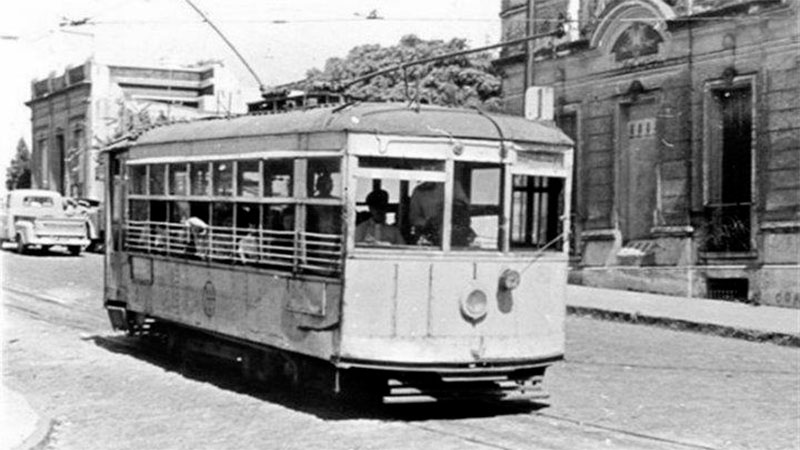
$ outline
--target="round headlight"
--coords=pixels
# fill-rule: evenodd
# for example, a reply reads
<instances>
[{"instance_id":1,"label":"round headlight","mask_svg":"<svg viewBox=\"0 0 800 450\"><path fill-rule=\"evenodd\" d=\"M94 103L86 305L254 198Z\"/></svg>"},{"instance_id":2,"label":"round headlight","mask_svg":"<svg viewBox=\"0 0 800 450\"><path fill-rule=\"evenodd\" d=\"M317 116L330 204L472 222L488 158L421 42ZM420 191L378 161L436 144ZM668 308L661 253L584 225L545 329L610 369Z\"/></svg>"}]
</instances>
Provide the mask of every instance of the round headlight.
<instances>
[{"instance_id":1,"label":"round headlight","mask_svg":"<svg viewBox=\"0 0 800 450\"><path fill-rule=\"evenodd\" d=\"M461 307L462 314L468 319L474 322L476 322L481 319L487 314L488 308L488 301L486 293L479 289L474 289L466 296L462 302Z\"/></svg>"},{"instance_id":2,"label":"round headlight","mask_svg":"<svg viewBox=\"0 0 800 450\"><path fill-rule=\"evenodd\" d=\"M510 269L506 269L502 274L500 278L500 285L503 289L508 290L512 290L519 286L521 280L521 276L519 272L515 270Z\"/></svg>"}]
</instances>

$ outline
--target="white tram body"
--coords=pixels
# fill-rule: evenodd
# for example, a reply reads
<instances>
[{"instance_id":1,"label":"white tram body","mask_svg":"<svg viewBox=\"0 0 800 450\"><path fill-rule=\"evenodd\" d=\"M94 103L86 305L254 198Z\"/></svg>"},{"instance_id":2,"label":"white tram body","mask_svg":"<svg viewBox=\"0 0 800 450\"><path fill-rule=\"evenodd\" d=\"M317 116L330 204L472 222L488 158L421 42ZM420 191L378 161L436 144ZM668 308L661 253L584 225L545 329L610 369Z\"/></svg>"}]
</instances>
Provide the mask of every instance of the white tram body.
<instances>
[{"instance_id":1,"label":"white tram body","mask_svg":"<svg viewBox=\"0 0 800 450\"><path fill-rule=\"evenodd\" d=\"M536 398L544 368L563 358L568 223L572 164L572 142L554 125L470 110L394 104L356 104L334 108L183 123L151 129L134 142L109 150L107 227L105 304L114 328L136 331L152 323L214 336L259 364L275 364L275 359L257 357L279 353L281 362L298 358L330 367L336 390L341 373L373 374L385 399L418 400L476 395ZM396 229L396 242L358 242L356 229L372 212L364 197L376 189L386 192L385 221L377 226ZM431 223L427 240L415 235L422 220L414 210L416 191L430 187L440 214ZM330 193L317 190L321 177L331 185ZM194 231L189 215L202 226Z\"/></svg>"}]
</instances>

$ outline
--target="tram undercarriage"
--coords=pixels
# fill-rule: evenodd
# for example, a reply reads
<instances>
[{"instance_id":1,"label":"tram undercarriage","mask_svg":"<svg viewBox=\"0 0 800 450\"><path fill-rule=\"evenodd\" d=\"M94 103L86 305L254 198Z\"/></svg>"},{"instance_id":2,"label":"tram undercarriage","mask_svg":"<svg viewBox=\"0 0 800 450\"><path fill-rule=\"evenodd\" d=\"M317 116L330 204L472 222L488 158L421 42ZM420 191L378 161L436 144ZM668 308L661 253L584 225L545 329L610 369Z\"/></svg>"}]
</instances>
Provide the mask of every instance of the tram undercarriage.
<instances>
[{"instance_id":1,"label":"tram undercarriage","mask_svg":"<svg viewBox=\"0 0 800 450\"><path fill-rule=\"evenodd\" d=\"M243 377L260 389L313 390L324 396L390 404L417 403L444 401L509 401L514 402L543 400L549 397L541 386L546 368L561 357L526 364L494 365L465 364L458 367L422 368L356 363L349 361L327 361L273 347L215 334L176 323L160 320L117 307L108 307L110 319L115 329L125 331L131 336L146 338L159 344L160 350L184 368L199 357L224 361L239 368Z\"/></svg>"}]
</instances>

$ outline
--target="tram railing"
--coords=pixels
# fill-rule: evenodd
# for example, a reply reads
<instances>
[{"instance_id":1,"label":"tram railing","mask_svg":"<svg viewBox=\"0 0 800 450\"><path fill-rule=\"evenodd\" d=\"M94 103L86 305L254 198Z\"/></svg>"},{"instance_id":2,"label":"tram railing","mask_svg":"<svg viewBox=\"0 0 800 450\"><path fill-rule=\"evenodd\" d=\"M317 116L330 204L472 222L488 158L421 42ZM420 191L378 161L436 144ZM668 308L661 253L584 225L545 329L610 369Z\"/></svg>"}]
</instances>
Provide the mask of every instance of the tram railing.
<instances>
[{"instance_id":1,"label":"tram railing","mask_svg":"<svg viewBox=\"0 0 800 450\"><path fill-rule=\"evenodd\" d=\"M212 226L201 229L194 229L186 225L178 223L143 221L128 221L125 227L125 247L127 251L190 259L196 259L225 264L234 264L264 267L290 272L302 272L326 275L338 275L341 271L343 252L342 236L308 232Z\"/></svg>"}]
</instances>

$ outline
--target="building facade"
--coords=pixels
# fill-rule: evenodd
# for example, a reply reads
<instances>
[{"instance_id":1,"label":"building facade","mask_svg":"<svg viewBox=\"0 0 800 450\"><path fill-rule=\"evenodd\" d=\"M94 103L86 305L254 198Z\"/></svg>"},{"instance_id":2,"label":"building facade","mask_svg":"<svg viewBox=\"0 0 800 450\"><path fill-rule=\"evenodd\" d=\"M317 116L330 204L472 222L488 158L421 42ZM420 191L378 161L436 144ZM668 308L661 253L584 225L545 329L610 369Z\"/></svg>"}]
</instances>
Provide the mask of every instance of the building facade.
<instances>
[{"instance_id":1,"label":"building facade","mask_svg":"<svg viewBox=\"0 0 800 450\"><path fill-rule=\"evenodd\" d=\"M505 40L550 30L566 18L567 35L503 49L496 64L504 70L505 110L522 115L526 89L532 86L552 86L556 121L576 141L573 243L576 247L572 280L589 285L743 301L800 309L800 31L797 0L503 0L501 15Z\"/></svg>"},{"instance_id":2,"label":"building facade","mask_svg":"<svg viewBox=\"0 0 800 450\"><path fill-rule=\"evenodd\" d=\"M139 127L161 122L247 112L240 86L231 72L219 62L201 64L196 67L173 68L108 65L89 60L79 66L68 68L61 74L52 73L48 78L31 82L31 99L25 104L31 109L32 131L32 182L34 187L58 191L65 195L103 200L102 171L97 169L100 163L99 150L112 140Z\"/></svg>"}]
</instances>

